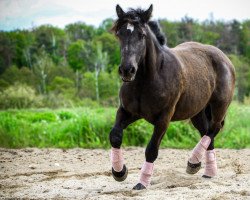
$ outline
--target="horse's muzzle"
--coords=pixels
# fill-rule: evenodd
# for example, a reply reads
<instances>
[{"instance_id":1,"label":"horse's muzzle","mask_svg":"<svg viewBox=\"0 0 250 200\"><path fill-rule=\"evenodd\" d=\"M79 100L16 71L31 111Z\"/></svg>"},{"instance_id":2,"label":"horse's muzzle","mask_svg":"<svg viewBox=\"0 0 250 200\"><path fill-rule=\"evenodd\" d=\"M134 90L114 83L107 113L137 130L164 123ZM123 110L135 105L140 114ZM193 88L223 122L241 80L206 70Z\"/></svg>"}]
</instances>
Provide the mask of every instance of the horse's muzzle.
<instances>
[{"instance_id":1,"label":"horse's muzzle","mask_svg":"<svg viewBox=\"0 0 250 200\"><path fill-rule=\"evenodd\" d=\"M121 77L123 82L130 82L134 80L135 78L135 76L134 76L130 78L125 77Z\"/></svg>"},{"instance_id":2,"label":"horse's muzzle","mask_svg":"<svg viewBox=\"0 0 250 200\"><path fill-rule=\"evenodd\" d=\"M121 77L124 82L129 82L134 80L135 79L136 69L134 66L130 66L124 67L120 66L119 69L119 73Z\"/></svg>"}]
</instances>

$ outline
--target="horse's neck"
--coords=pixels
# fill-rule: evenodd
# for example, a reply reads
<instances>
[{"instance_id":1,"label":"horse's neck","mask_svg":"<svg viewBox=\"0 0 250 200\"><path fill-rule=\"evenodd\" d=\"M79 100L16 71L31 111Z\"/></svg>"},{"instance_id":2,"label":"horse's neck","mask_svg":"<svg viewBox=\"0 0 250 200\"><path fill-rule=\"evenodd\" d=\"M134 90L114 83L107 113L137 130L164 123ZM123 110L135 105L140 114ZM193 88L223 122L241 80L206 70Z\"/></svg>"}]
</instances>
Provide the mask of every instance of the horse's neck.
<instances>
[{"instance_id":1,"label":"horse's neck","mask_svg":"<svg viewBox=\"0 0 250 200\"><path fill-rule=\"evenodd\" d=\"M152 79L154 78L156 73L157 73L159 62L158 64L159 57L162 52L161 48L152 32L150 31L149 30L148 35L146 41L146 54L141 64L140 68L144 70L142 70L144 80L146 78Z\"/></svg>"}]
</instances>

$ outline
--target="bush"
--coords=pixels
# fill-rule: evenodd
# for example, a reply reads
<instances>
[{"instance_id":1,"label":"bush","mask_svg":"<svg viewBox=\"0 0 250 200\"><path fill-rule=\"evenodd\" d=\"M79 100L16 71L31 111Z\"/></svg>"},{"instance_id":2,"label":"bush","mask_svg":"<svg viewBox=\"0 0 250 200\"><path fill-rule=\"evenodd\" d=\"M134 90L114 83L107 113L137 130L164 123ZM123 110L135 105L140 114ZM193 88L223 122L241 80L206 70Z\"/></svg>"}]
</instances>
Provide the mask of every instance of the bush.
<instances>
[{"instance_id":1,"label":"bush","mask_svg":"<svg viewBox=\"0 0 250 200\"><path fill-rule=\"evenodd\" d=\"M71 99L64 96L66 95L62 94L55 94L54 92L50 92L49 94L43 96L42 100L42 104L40 106L36 106L41 108L43 107L50 108L69 107L73 107L75 104L75 102Z\"/></svg>"},{"instance_id":2,"label":"bush","mask_svg":"<svg viewBox=\"0 0 250 200\"><path fill-rule=\"evenodd\" d=\"M38 84L38 80L37 80L35 75L29 68L25 67L23 67L20 69L15 66L11 66L0 76L0 80L3 81L4 81L10 85L13 85L17 82L31 86L34 86Z\"/></svg>"},{"instance_id":3,"label":"bush","mask_svg":"<svg viewBox=\"0 0 250 200\"><path fill-rule=\"evenodd\" d=\"M83 79L83 85L82 90L79 95L81 96L79 97L88 97L86 98L96 99L95 82L95 74L91 72L86 72L85 74L84 72Z\"/></svg>"},{"instance_id":4,"label":"bush","mask_svg":"<svg viewBox=\"0 0 250 200\"><path fill-rule=\"evenodd\" d=\"M9 83L2 79L0 79L0 91L2 91L6 89L9 85Z\"/></svg>"},{"instance_id":5,"label":"bush","mask_svg":"<svg viewBox=\"0 0 250 200\"><path fill-rule=\"evenodd\" d=\"M56 93L64 93L66 91L74 89L74 85L73 81L67 78L56 76L51 83L49 87L50 92L51 91L54 91Z\"/></svg>"},{"instance_id":6,"label":"bush","mask_svg":"<svg viewBox=\"0 0 250 200\"><path fill-rule=\"evenodd\" d=\"M24 84L16 83L15 84L7 88L0 93L0 109L15 108L19 109L24 108L29 108L34 106L38 106L41 99L36 95L35 90L31 87Z\"/></svg>"}]
</instances>

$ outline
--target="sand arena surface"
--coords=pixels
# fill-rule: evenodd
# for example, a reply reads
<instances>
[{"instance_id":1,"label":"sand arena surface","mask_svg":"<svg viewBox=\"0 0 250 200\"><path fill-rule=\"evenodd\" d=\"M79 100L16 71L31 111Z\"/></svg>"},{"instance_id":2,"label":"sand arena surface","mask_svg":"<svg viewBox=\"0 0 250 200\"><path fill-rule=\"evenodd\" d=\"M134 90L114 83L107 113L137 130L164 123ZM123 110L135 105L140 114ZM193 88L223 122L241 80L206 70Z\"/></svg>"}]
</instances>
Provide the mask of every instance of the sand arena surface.
<instances>
[{"instance_id":1,"label":"sand arena surface","mask_svg":"<svg viewBox=\"0 0 250 200\"><path fill-rule=\"evenodd\" d=\"M190 175L185 172L187 160L191 152L190 150L160 149L158 158L155 163L155 168L152 180L151 185L147 190L139 191L133 191L132 188L138 182L140 169L144 161L144 148L126 148L124 152L125 162L129 171L128 178L122 183L117 182L112 178L110 170L111 166L109 158L109 151L98 149L88 150L79 148L66 150L58 149L40 149L32 148L15 150L0 148L0 199L16 198L33 199L140 199L193 199L209 199L213 200L242 199L250 199L250 149L237 150L217 149L218 177L209 180L201 178L205 166L195 175Z\"/></svg>"}]
</instances>

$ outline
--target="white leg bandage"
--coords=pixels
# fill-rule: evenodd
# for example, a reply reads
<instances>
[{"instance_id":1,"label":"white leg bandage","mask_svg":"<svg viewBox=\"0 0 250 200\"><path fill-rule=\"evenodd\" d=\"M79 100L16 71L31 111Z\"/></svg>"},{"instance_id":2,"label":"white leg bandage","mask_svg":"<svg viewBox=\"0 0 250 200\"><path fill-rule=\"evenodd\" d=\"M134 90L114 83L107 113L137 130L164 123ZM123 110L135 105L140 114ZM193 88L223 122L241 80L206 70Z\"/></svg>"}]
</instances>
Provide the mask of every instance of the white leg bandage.
<instances>
[{"instance_id":1,"label":"white leg bandage","mask_svg":"<svg viewBox=\"0 0 250 200\"><path fill-rule=\"evenodd\" d=\"M195 147L193 150L191 157L189 158L189 162L193 164L201 162L201 160L209 145L211 141L210 137L209 137L205 135L205 136L202 137L200 141Z\"/></svg>"},{"instance_id":2,"label":"white leg bandage","mask_svg":"<svg viewBox=\"0 0 250 200\"><path fill-rule=\"evenodd\" d=\"M141 169L140 182L140 183L146 187L150 184L151 178L151 177L153 173L154 164L153 163L145 162L144 163Z\"/></svg>"},{"instance_id":3,"label":"white leg bandage","mask_svg":"<svg viewBox=\"0 0 250 200\"><path fill-rule=\"evenodd\" d=\"M110 156L112 164L113 169L117 172L118 172L122 171L124 163L124 157L123 159L122 149L114 148L112 147Z\"/></svg>"},{"instance_id":4,"label":"white leg bandage","mask_svg":"<svg viewBox=\"0 0 250 200\"><path fill-rule=\"evenodd\" d=\"M205 169L204 175L206 176L213 177L215 176L217 172L217 168L216 157L215 150L208 150L207 152L206 150L205 160L206 158Z\"/></svg>"}]
</instances>

